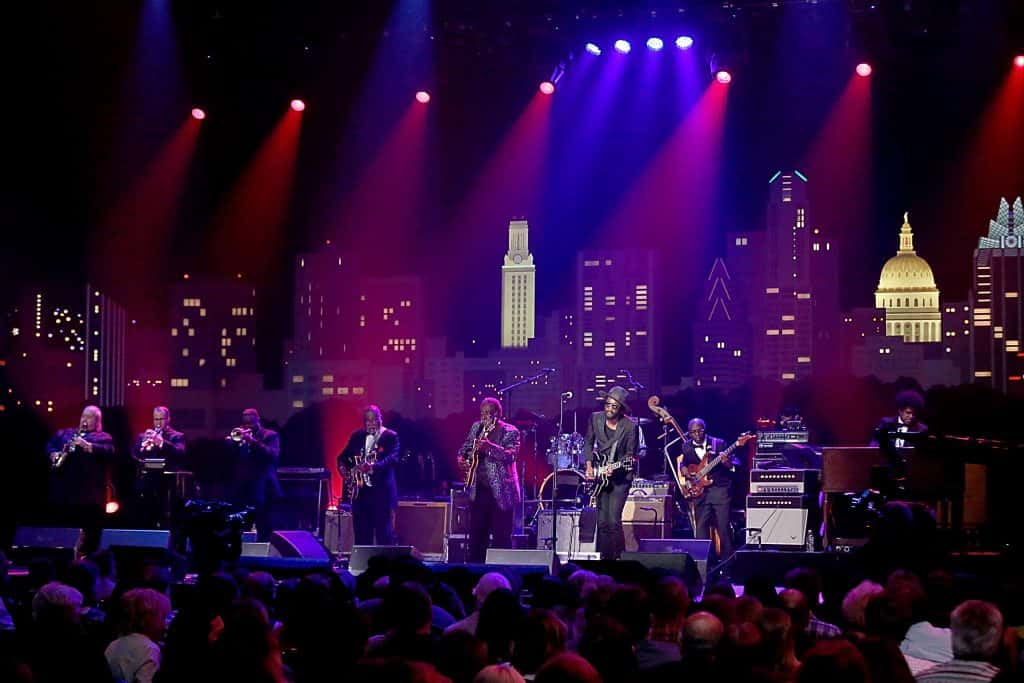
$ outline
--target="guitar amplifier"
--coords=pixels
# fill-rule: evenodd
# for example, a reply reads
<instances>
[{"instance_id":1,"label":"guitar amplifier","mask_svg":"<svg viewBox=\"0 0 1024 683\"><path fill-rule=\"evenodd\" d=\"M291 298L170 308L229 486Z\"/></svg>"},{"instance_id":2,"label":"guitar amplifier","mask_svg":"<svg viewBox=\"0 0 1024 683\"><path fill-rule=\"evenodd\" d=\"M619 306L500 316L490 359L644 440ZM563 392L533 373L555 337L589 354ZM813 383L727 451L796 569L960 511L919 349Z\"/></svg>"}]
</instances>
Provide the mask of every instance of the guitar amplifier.
<instances>
[{"instance_id":1,"label":"guitar amplifier","mask_svg":"<svg viewBox=\"0 0 1024 683\"><path fill-rule=\"evenodd\" d=\"M808 495L819 492L820 484L820 470L808 469L786 469L758 470L750 470L750 494L755 495Z\"/></svg>"},{"instance_id":2,"label":"guitar amplifier","mask_svg":"<svg viewBox=\"0 0 1024 683\"><path fill-rule=\"evenodd\" d=\"M584 508L580 510L558 510L557 523L556 552L561 556L566 556L570 560L596 552L596 508ZM541 510L538 518L537 537L537 549L550 549L552 528L552 510Z\"/></svg>"},{"instance_id":3,"label":"guitar amplifier","mask_svg":"<svg viewBox=\"0 0 1024 683\"><path fill-rule=\"evenodd\" d=\"M622 517L623 523L667 524L671 526L673 515L672 497L668 495L631 495L627 497Z\"/></svg>"},{"instance_id":4,"label":"guitar amplifier","mask_svg":"<svg viewBox=\"0 0 1024 683\"><path fill-rule=\"evenodd\" d=\"M754 546L770 546L801 547L805 545L808 531L813 520L817 517L816 500L812 501L810 496L792 495L749 495L746 499L747 544Z\"/></svg>"},{"instance_id":5,"label":"guitar amplifier","mask_svg":"<svg viewBox=\"0 0 1024 683\"><path fill-rule=\"evenodd\" d=\"M396 544L414 546L422 553L423 559L430 561L443 561L445 554L445 538L448 533L449 501L430 501L400 500L396 511L394 528Z\"/></svg>"}]
</instances>

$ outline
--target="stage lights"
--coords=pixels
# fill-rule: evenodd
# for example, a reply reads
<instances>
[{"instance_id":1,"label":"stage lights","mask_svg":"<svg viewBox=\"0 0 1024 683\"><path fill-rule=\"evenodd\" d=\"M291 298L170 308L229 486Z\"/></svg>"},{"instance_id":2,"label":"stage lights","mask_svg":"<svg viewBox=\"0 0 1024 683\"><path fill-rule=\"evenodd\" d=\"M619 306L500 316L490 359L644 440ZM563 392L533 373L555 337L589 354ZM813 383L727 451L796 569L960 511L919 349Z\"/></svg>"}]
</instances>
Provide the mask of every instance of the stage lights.
<instances>
[{"instance_id":1,"label":"stage lights","mask_svg":"<svg viewBox=\"0 0 1024 683\"><path fill-rule=\"evenodd\" d=\"M306 106L305 102L300 99L293 99L290 103L290 107L293 111L297 112L301 112L305 110Z\"/></svg>"},{"instance_id":2,"label":"stage lights","mask_svg":"<svg viewBox=\"0 0 1024 683\"><path fill-rule=\"evenodd\" d=\"M732 74L728 71L723 69L716 71L715 78L718 83L725 85L730 83L732 79Z\"/></svg>"},{"instance_id":3,"label":"stage lights","mask_svg":"<svg viewBox=\"0 0 1024 683\"><path fill-rule=\"evenodd\" d=\"M684 51L689 49L694 45L694 40L692 37L685 35L676 38L675 43L677 48Z\"/></svg>"},{"instance_id":4,"label":"stage lights","mask_svg":"<svg viewBox=\"0 0 1024 683\"><path fill-rule=\"evenodd\" d=\"M415 97L416 101L422 104L426 104L430 102L431 98L430 93L424 90L420 90L415 93Z\"/></svg>"},{"instance_id":5,"label":"stage lights","mask_svg":"<svg viewBox=\"0 0 1024 683\"><path fill-rule=\"evenodd\" d=\"M651 37L646 40L646 45L649 50L657 52L663 49L664 43L662 39L658 37Z\"/></svg>"},{"instance_id":6,"label":"stage lights","mask_svg":"<svg viewBox=\"0 0 1024 683\"><path fill-rule=\"evenodd\" d=\"M1020 68L1024 68L1024 54L1019 54L1014 58L1013 62L1015 67Z\"/></svg>"},{"instance_id":7,"label":"stage lights","mask_svg":"<svg viewBox=\"0 0 1024 683\"><path fill-rule=\"evenodd\" d=\"M621 54L629 54L631 50L631 44L627 41L623 39L619 39L614 42L614 49Z\"/></svg>"},{"instance_id":8,"label":"stage lights","mask_svg":"<svg viewBox=\"0 0 1024 683\"><path fill-rule=\"evenodd\" d=\"M863 77L867 77L871 75L873 70L870 64L862 62L857 65L855 70L858 76Z\"/></svg>"},{"instance_id":9,"label":"stage lights","mask_svg":"<svg viewBox=\"0 0 1024 683\"><path fill-rule=\"evenodd\" d=\"M551 82L546 80L541 82L539 86L539 90L542 94L547 95L552 95L555 91L555 85Z\"/></svg>"},{"instance_id":10,"label":"stage lights","mask_svg":"<svg viewBox=\"0 0 1024 683\"><path fill-rule=\"evenodd\" d=\"M585 51L590 54L594 56L601 56L602 52L599 46L592 42L588 42L585 46Z\"/></svg>"},{"instance_id":11,"label":"stage lights","mask_svg":"<svg viewBox=\"0 0 1024 683\"><path fill-rule=\"evenodd\" d=\"M204 110L200 108L196 107L191 110L191 114L192 118L198 121L202 121L206 118L206 114Z\"/></svg>"}]
</instances>

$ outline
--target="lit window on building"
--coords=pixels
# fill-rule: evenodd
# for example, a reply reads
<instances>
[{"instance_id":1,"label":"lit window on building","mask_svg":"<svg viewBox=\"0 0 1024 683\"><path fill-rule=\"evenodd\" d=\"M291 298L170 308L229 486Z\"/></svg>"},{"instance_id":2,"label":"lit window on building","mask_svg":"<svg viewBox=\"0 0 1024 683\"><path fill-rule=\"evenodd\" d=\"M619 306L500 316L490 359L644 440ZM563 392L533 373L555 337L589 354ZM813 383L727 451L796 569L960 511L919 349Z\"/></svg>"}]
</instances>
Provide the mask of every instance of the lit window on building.
<instances>
[{"instance_id":1,"label":"lit window on building","mask_svg":"<svg viewBox=\"0 0 1024 683\"><path fill-rule=\"evenodd\" d=\"M781 378L783 380L790 380L795 379L796 376L795 373L788 372L786 373L782 373Z\"/></svg>"},{"instance_id":2,"label":"lit window on building","mask_svg":"<svg viewBox=\"0 0 1024 683\"><path fill-rule=\"evenodd\" d=\"M176 388L186 388L189 386L189 382L188 378L171 378L170 382L170 386Z\"/></svg>"},{"instance_id":3,"label":"lit window on building","mask_svg":"<svg viewBox=\"0 0 1024 683\"><path fill-rule=\"evenodd\" d=\"M322 395L327 396L333 396L335 393L335 389L332 387L323 387L322 390Z\"/></svg>"},{"instance_id":4,"label":"lit window on building","mask_svg":"<svg viewBox=\"0 0 1024 683\"><path fill-rule=\"evenodd\" d=\"M352 390L352 394L355 395L364 395L365 393L365 388L363 387L353 387Z\"/></svg>"},{"instance_id":5,"label":"lit window on building","mask_svg":"<svg viewBox=\"0 0 1024 683\"><path fill-rule=\"evenodd\" d=\"M734 349L736 350L733 350L733 356L738 358L742 356L742 350L738 349Z\"/></svg>"},{"instance_id":6,"label":"lit window on building","mask_svg":"<svg viewBox=\"0 0 1024 683\"><path fill-rule=\"evenodd\" d=\"M182 348L181 353L182 357L188 357L190 352L189 348L185 347L186 348Z\"/></svg>"},{"instance_id":7,"label":"lit window on building","mask_svg":"<svg viewBox=\"0 0 1024 683\"><path fill-rule=\"evenodd\" d=\"M171 336L178 336L178 329L176 328L172 328L171 332Z\"/></svg>"},{"instance_id":8,"label":"lit window on building","mask_svg":"<svg viewBox=\"0 0 1024 683\"><path fill-rule=\"evenodd\" d=\"M206 363L206 359L205 358L201 358L199 359L198 360L198 367L204 367Z\"/></svg>"},{"instance_id":9,"label":"lit window on building","mask_svg":"<svg viewBox=\"0 0 1024 683\"><path fill-rule=\"evenodd\" d=\"M188 336L193 337L195 336L195 328L190 327L189 329L188 327Z\"/></svg>"},{"instance_id":10,"label":"lit window on building","mask_svg":"<svg viewBox=\"0 0 1024 683\"><path fill-rule=\"evenodd\" d=\"M305 378L304 375L299 375L297 374L292 376L292 383L295 384L300 384L305 382Z\"/></svg>"}]
</instances>

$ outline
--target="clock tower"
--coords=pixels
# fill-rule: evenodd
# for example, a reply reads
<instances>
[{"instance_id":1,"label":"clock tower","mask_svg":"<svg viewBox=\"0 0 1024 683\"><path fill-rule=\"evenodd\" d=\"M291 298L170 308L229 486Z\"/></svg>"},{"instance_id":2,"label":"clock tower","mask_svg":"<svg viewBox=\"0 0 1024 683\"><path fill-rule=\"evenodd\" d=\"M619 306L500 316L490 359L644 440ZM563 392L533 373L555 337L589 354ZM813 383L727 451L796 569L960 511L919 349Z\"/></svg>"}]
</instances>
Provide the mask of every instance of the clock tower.
<instances>
[{"instance_id":1,"label":"clock tower","mask_svg":"<svg viewBox=\"0 0 1024 683\"><path fill-rule=\"evenodd\" d=\"M535 267L532 255L529 251L528 238L528 222L524 220L512 220L509 224L508 249L504 257L502 268L502 318L501 343L503 348L526 347L529 340L535 337Z\"/></svg>"}]
</instances>

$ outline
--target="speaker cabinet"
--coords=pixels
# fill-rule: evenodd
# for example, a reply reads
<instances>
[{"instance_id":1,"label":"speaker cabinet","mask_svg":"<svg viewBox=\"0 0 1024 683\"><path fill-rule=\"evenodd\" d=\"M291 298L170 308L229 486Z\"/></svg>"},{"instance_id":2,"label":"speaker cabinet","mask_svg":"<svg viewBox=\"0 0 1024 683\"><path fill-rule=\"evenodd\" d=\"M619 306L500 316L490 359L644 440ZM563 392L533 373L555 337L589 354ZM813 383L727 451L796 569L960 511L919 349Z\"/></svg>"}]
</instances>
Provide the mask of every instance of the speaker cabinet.
<instances>
[{"instance_id":1,"label":"speaker cabinet","mask_svg":"<svg viewBox=\"0 0 1024 683\"><path fill-rule=\"evenodd\" d=\"M330 560L329 556L323 545L309 531L277 531L273 532L270 541L270 556L274 556L286 558L300 558L320 560Z\"/></svg>"},{"instance_id":2,"label":"speaker cabinet","mask_svg":"<svg viewBox=\"0 0 1024 683\"><path fill-rule=\"evenodd\" d=\"M580 555L592 554L596 552L596 508L585 508L581 510L559 510L557 516L556 550L559 554L571 560ZM555 516L551 510L541 510L538 519L536 546L539 550L551 550L552 520Z\"/></svg>"},{"instance_id":3,"label":"speaker cabinet","mask_svg":"<svg viewBox=\"0 0 1024 683\"><path fill-rule=\"evenodd\" d=\"M395 539L398 544L415 545L425 559L431 561L443 561L445 552L444 543L448 532L449 512L449 503L445 501L399 501L395 519Z\"/></svg>"},{"instance_id":4,"label":"speaker cabinet","mask_svg":"<svg viewBox=\"0 0 1024 683\"><path fill-rule=\"evenodd\" d=\"M804 496L747 496L746 541L749 546L768 546L801 547L805 545L810 516L809 503Z\"/></svg>"},{"instance_id":5,"label":"speaker cabinet","mask_svg":"<svg viewBox=\"0 0 1024 683\"><path fill-rule=\"evenodd\" d=\"M530 549L506 549L488 548L485 563L489 565L502 565L543 567L551 574L557 575L559 567L559 560L556 553L552 550Z\"/></svg>"},{"instance_id":6,"label":"speaker cabinet","mask_svg":"<svg viewBox=\"0 0 1024 683\"><path fill-rule=\"evenodd\" d=\"M27 527L18 527L15 532L14 540L12 547L19 548L74 549L78 544L81 533L81 528Z\"/></svg>"},{"instance_id":7,"label":"speaker cabinet","mask_svg":"<svg viewBox=\"0 0 1024 683\"><path fill-rule=\"evenodd\" d=\"M328 551L334 554L350 555L354 544L354 538L353 519L350 511L342 509L331 509L326 512L325 525L324 544Z\"/></svg>"},{"instance_id":8,"label":"speaker cabinet","mask_svg":"<svg viewBox=\"0 0 1024 683\"><path fill-rule=\"evenodd\" d=\"M671 495L629 495L627 499L623 510L622 521L626 523L667 524L670 528L673 519L672 512L673 508Z\"/></svg>"}]
</instances>

